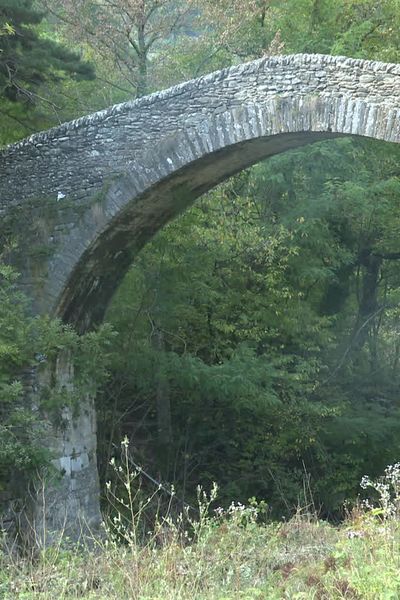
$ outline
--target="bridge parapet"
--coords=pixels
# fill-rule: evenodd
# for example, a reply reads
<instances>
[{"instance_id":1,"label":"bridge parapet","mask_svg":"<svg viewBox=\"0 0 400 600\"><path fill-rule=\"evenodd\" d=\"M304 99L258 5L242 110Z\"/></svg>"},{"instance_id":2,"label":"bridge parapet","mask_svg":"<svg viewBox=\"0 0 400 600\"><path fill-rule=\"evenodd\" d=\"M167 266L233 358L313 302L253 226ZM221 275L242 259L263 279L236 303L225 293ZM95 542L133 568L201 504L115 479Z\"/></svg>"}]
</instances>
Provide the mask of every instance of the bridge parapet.
<instances>
[{"instance_id":1,"label":"bridge parapet","mask_svg":"<svg viewBox=\"0 0 400 600\"><path fill-rule=\"evenodd\" d=\"M394 114L399 108L400 65L321 55L299 55L269 57L216 72L134 101L123 103L34 135L4 149L0 154L0 207L3 212L7 207L40 196L56 198L60 194L83 200L101 186L106 178L126 170L146 145L156 144L160 139L192 127L197 127L205 120L244 106L263 106L270 99L309 96L331 99L344 99L357 110L357 100L367 101L370 107L383 106Z\"/></svg>"}]
</instances>

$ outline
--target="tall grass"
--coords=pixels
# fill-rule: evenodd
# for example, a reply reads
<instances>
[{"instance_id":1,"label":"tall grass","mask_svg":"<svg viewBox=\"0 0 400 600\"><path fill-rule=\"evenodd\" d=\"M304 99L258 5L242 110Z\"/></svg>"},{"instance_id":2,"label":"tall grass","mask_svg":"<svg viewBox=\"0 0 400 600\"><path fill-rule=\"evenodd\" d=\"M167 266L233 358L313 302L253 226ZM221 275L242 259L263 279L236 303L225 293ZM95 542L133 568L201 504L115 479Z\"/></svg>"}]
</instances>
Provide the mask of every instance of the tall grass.
<instances>
[{"instance_id":1,"label":"tall grass","mask_svg":"<svg viewBox=\"0 0 400 600\"><path fill-rule=\"evenodd\" d=\"M173 516L172 511L162 518L156 511L151 530L147 531L143 524L144 511L155 499L138 492L138 473L130 472L126 444L121 465L113 465L125 485L125 493L118 493L118 489L108 485L113 511L105 522L105 538L92 540L90 545L66 550L59 546L41 551L38 556L27 559L3 552L0 564L0 596L1 600L66 599L200 600L311 599L321 600L342 599L400 599L400 535L399 516L400 466L389 467L380 481L363 480L363 485L374 492L375 497L353 509L340 527L334 527L305 512L298 511L288 523L268 523L263 514L265 506L253 503L247 507L234 503L226 510L210 508L215 505L217 490L215 486L209 495L199 489L197 514L187 509L181 516Z\"/></svg>"}]
</instances>

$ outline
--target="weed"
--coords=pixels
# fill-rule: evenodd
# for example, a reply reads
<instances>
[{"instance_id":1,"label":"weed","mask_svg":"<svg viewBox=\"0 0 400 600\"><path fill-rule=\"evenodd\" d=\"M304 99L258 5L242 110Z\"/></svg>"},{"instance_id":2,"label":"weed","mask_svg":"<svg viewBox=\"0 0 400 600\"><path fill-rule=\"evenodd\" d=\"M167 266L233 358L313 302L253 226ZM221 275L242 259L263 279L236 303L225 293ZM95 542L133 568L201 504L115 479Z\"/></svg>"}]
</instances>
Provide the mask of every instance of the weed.
<instances>
[{"instance_id":1,"label":"weed","mask_svg":"<svg viewBox=\"0 0 400 600\"><path fill-rule=\"evenodd\" d=\"M49 600L55 598L62 600L116 600L121 598L133 600L303 600L386 600L400 598L400 528L397 511L389 506L385 489L379 486L378 491L384 490L385 514L376 514L371 501L339 527L333 527L300 510L290 521L283 523L269 523L259 517L266 507L252 502L248 507L234 502L228 509L213 509L217 496L217 486L208 494L199 487L197 510L178 516L168 509L162 514L158 509L152 512L152 528L147 530L148 520L146 513L160 491L155 489L154 495L146 496L140 487L140 471L130 471L128 441L124 440L121 447L121 461L113 461L114 480L108 484L108 494L114 510L105 521L105 538L93 540L92 549L82 547L66 550L61 545L42 552L38 557L21 558L12 553L0 555L0 597L5 600ZM390 468L384 475L392 486L394 470ZM391 487L391 501L396 507L396 492ZM353 531L363 535L348 535Z\"/></svg>"}]
</instances>

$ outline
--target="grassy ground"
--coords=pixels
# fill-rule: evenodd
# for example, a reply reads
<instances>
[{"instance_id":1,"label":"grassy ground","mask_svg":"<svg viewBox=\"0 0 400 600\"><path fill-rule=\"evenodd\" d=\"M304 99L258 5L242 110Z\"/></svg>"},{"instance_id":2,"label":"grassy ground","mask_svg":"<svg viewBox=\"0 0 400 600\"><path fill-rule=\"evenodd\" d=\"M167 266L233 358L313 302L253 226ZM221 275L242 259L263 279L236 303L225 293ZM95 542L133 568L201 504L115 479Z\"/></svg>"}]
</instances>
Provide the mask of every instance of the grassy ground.
<instances>
[{"instance_id":1,"label":"grassy ground","mask_svg":"<svg viewBox=\"0 0 400 600\"><path fill-rule=\"evenodd\" d=\"M43 554L36 560L19 560L3 556L0 573L0 596L1 600L74 599L200 600L313 599L400 599L400 526L396 519L383 520L367 512L353 517L339 528L300 515L283 524L257 524L252 510L236 507L230 514L213 518L204 518L193 539L183 541L176 528L163 526L146 545L103 543L91 551L65 551L54 549Z\"/></svg>"},{"instance_id":2,"label":"grassy ground","mask_svg":"<svg viewBox=\"0 0 400 600\"><path fill-rule=\"evenodd\" d=\"M364 476L361 486L375 498L375 504L367 501L338 528L307 514L298 514L286 523L268 523L262 518L265 508L264 504L233 505L227 510L210 508L215 504L217 492L215 487L208 498L200 489L198 512L193 520L187 515L180 520L164 519L150 532L142 534L146 507L151 508L158 492L144 500L138 485L138 473L129 472L128 445L124 440L125 459L121 466L111 462L120 480L115 490L108 484L109 504L113 512L102 541L91 540L91 547L63 548L62 544L37 552L34 558L19 558L14 552L0 551L0 600L73 600L259 600L300 599L400 600L400 463L388 467L382 477L375 482ZM124 489L123 497L117 491Z\"/></svg>"}]
</instances>

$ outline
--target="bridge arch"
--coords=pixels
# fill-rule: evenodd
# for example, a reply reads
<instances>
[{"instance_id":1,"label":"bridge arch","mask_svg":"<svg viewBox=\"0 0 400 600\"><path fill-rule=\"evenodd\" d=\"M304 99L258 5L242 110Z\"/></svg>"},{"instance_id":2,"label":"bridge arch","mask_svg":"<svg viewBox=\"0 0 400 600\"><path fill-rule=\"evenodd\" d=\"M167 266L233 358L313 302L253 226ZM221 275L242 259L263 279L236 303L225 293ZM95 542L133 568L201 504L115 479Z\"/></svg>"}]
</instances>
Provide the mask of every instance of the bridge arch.
<instances>
[{"instance_id":1,"label":"bridge arch","mask_svg":"<svg viewBox=\"0 0 400 600\"><path fill-rule=\"evenodd\" d=\"M266 58L220 71L135 101L121 104L33 136L0 151L0 241L16 234L19 246L9 256L21 273L21 286L32 301L32 313L57 315L85 331L101 320L116 287L139 250L161 227L209 189L233 174L269 156L319 140L345 135L363 136L400 143L400 65L320 55L294 55ZM66 526L77 536L83 518L85 523L100 523L99 486L96 465L96 422L92 398L85 398L78 419L66 407L63 413L63 428L53 427L49 422L49 439L44 441L50 448L62 477L56 488L51 488L49 506L58 506L47 514L38 500L37 514L48 522L51 530L61 530ZM57 379L73 386L73 372L67 360L65 365L57 364ZM35 381L31 393L38 393Z\"/></svg>"},{"instance_id":2,"label":"bridge arch","mask_svg":"<svg viewBox=\"0 0 400 600\"><path fill-rule=\"evenodd\" d=\"M2 151L0 155L0 215L6 218L13 214L21 230L23 240L19 261L23 284L33 302L33 311L59 315L83 331L102 320L107 304L136 253L157 230L202 194L231 175L267 157L314 141L342 135L356 135L400 143L400 65L320 55L295 55L266 58L220 71L133 102L118 105L29 138Z\"/></svg>"}]
</instances>

